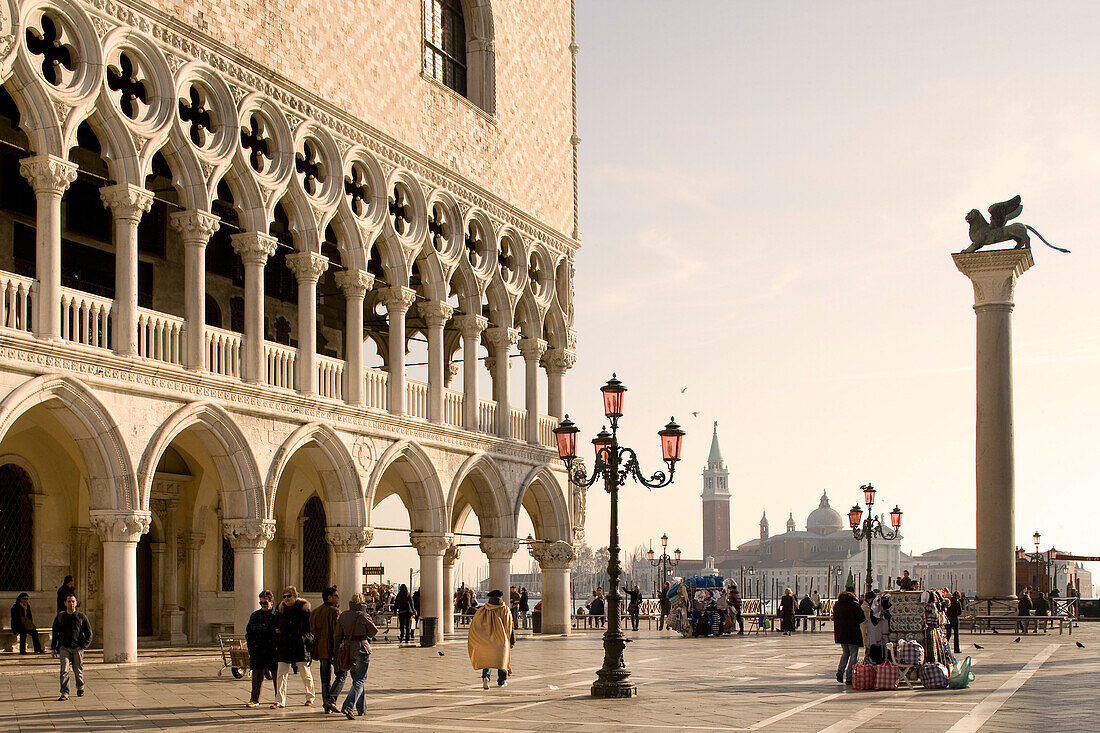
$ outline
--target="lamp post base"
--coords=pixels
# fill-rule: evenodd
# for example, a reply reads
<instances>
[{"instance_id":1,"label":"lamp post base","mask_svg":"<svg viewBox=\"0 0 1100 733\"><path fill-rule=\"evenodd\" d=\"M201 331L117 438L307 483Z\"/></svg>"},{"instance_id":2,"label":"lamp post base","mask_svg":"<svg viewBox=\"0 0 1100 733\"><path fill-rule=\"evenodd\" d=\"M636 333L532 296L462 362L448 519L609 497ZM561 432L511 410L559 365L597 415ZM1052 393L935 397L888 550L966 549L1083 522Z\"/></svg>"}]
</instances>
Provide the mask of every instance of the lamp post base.
<instances>
[{"instance_id":1,"label":"lamp post base","mask_svg":"<svg viewBox=\"0 0 1100 733\"><path fill-rule=\"evenodd\" d=\"M631 698L637 695L636 685L628 679L630 672L625 669L621 670L613 670L605 673L602 669L598 674L599 678L593 685L591 689L591 695L596 698L613 699Z\"/></svg>"}]
</instances>

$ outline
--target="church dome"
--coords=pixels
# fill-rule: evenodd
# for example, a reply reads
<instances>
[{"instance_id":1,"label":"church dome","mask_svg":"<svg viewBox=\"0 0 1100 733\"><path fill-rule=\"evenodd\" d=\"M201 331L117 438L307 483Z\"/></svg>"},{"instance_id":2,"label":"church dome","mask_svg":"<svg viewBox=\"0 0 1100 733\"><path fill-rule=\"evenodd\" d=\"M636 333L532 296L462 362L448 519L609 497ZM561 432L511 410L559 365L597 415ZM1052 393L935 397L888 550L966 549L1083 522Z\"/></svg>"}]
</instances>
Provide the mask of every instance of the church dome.
<instances>
[{"instance_id":1,"label":"church dome","mask_svg":"<svg viewBox=\"0 0 1100 733\"><path fill-rule=\"evenodd\" d=\"M840 514L831 508L827 495L824 491L817 508L809 514L806 525L807 531L821 535L827 535L843 529L843 520Z\"/></svg>"}]
</instances>

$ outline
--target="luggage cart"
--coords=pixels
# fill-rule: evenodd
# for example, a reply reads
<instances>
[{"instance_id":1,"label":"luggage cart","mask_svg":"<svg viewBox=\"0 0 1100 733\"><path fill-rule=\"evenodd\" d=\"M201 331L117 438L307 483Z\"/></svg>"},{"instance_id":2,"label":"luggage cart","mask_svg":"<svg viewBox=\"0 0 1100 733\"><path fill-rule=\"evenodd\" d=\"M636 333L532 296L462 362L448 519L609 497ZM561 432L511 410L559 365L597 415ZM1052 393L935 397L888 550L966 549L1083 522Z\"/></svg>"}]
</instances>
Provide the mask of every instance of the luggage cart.
<instances>
[{"instance_id":1,"label":"luggage cart","mask_svg":"<svg viewBox=\"0 0 1100 733\"><path fill-rule=\"evenodd\" d=\"M218 641L223 661L223 667L217 672L220 677L226 669L230 670L235 679L243 679L251 676L251 671L249 667L249 655L244 635L218 634Z\"/></svg>"}]
</instances>

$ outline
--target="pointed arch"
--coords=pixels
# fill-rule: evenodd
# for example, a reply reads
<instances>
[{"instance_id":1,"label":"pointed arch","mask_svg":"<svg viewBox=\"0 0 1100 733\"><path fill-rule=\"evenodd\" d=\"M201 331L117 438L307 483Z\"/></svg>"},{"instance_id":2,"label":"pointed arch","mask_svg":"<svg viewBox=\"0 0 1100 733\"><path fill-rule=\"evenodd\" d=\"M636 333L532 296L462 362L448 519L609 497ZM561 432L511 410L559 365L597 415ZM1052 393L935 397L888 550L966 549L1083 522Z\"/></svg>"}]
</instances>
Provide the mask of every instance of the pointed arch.
<instances>
[{"instance_id":1,"label":"pointed arch","mask_svg":"<svg viewBox=\"0 0 1100 733\"><path fill-rule=\"evenodd\" d=\"M413 530L441 533L446 531L446 504L438 474L430 458L420 445L408 439L402 439L390 446L379 458L369 478L366 496L368 509L374 509L381 486L392 468L396 472L405 492L401 497L408 511Z\"/></svg>"},{"instance_id":2,"label":"pointed arch","mask_svg":"<svg viewBox=\"0 0 1100 733\"><path fill-rule=\"evenodd\" d=\"M571 529L568 504L563 490L552 472L545 466L532 468L523 481L513 509L513 514L517 523L521 506L526 509L534 526L537 539L553 541L571 541Z\"/></svg>"},{"instance_id":3,"label":"pointed arch","mask_svg":"<svg viewBox=\"0 0 1100 733\"><path fill-rule=\"evenodd\" d=\"M264 489L266 498L268 515L274 517L275 497L280 481L290 461L300 450L304 451L320 477L326 514L333 526L365 526L368 518L360 479L350 451L331 426L317 421L298 428L279 448L270 467Z\"/></svg>"},{"instance_id":4,"label":"pointed arch","mask_svg":"<svg viewBox=\"0 0 1100 733\"><path fill-rule=\"evenodd\" d=\"M453 478L448 495L447 507L448 531L455 531L463 501L471 506L477 515L483 536L510 537L515 535L514 515L503 475L495 461L482 451L466 459ZM470 486L473 494L464 496L463 483Z\"/></svg>"},{"instance_id":5,"label":"pointed arch","mask_svg":"<svg viewBox=\"0 0 1100 733\"><path fill-rule=\"evenodd\" d=\"M46 374L32 379L13 390L0 404L0 443L19 418L32 408L42 405L64 426L80 450L87 476L90 508L96 510L144 510L148 504L147 497L138 493L130 454L116 420L90 389L77 379L59 374Z\"/></svg>"}]
</instances>

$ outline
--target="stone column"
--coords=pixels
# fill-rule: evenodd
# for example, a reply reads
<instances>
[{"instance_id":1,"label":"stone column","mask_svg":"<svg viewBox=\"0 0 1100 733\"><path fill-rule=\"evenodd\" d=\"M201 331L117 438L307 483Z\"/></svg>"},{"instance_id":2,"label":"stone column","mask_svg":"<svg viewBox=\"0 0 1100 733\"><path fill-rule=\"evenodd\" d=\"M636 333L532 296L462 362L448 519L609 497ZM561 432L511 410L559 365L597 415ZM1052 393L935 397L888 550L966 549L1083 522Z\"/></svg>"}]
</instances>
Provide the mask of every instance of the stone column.
<instances>
[{"instance_id":1,"label":"stone column","mask_svg":"<svg viewBox=\"0 0 1100 733\"><path fill-rule=\"evenodd\" d=\"M280 550L280 574L279 591L283 587L294 584L294 555L297 545L296 540L297 534L294 538L286 537L282 538ZM298 528L300 529L301 523L301 518L299 518Z\"/></svg>"},{"instance_id":2,"label":"stone column","mask_svg":"<svg viewBox=\"0 0 1100 733\"><path fill-rule=\"evenodd\" d=\"M435 643L441 642L443 635L443 556L454 540L449 535L412 532L410 536L411 543L417 550L421 561L420 612L422 618L433 617L437 620L435 634Z\"/></svg>"},{"instance_id":3,"label":"stone column","mask_svg":"<svg viewBox=\"0 0 1100 733\"><path fill-rule=\"evenodd\" d=\"M530 553L539 564L543 575L542 590L542 634L569 634L571 627L570 569L575 557L574 549L567 541L547 542L539 541L531 544Z\"/></svg>"},{"instance_id":4,"label":"stone column","mask_svg":"<svg viewBox=\"0 0 1100 733\"><path fill-rule=\"evenodd\" d=\"M518 343L519 351L523 356L525 363L525 377L526 439L529 444L539 445L540 440L538 435L539 413L538 387L539 371L539 363L547 348L547 342L540 338L523 338Z\"/></svg>"},{"instance_id":5,"label":"stone column","mask_svg":"<svg viewBox=\"0 0 1100 733\"><path fill-rule=\"evenodd\" d=\"M464 426L468 431L479 431L479 405L478 382L479 369L478 360L478 349L482 333L488 325L488 319L480 315L462 315L455 318L456 324L459 328L463 339L463 362L464 384L463 410L464 414Z\"/></svg>"},{"instance_id":6,"label":"stone column","mask_svg":"<svg viewBox=\"0 0 1100 733\"><path fill-rule=\"evenodd\" d=\"M344 607L353 594L362 592L364 577L362 573L363 564L362 559L364 551L373 539L373 529L368 527L337 527L326 528L326 536L329 544L333 549L335 557L335 585L339 588Z\"/></svg>"},{"instance_id":7,"label":"stone column","mask_svg":"<svg viewBox=\"0 0 1100 733\"><path fill-rule=\"evenodd\" d=\"M328 258L320 254L312 252L298 252L286 257L287 267L294 272L299 287L298 294L298 347L297 364L298 392L308 395L317 395L317 365L316 350L317 308L316 287L319 277L327 270L329 262Z\"/></svg>"},{"instance_id":8,"label":"stone column","mask_svg":"<svg viewBox=\"0 0 1100 733\"><path fill-rule=\"evenodd\" d=\"M454 565L461 553L461 548L451 544L443 555L443 564L442 568L443 576L443 634L445 638L454 638Z\"/></svg>"},{"instance_id":9,"label":"stone column","mask_svg":"<svg viewBox=\"0 0 1100 733\"><path fill-rule=\"evenodd\" d=\"M346 302L345 359L346 401L353 405L364 405L364 376L363 353L364 331L364 294L373 286L374 278L368 272L361 270L349 270L336 273L335 280L344 293Z\"/></svg>"},{"instance_id":10,"label":"stone column","mask_svg":"<svg viewBox=\"0 0 1100 733\"><path fill-rule=\"evenodd\" d=\"M394 415L405 415L405 365L406 343L405 315L415 300L415 291L409 288L400 286L391 286L382 291L383 302L387 309L389 331L388 352L388 378L390 413Z\"/></svg>"},{"instance_id":11,"label":"stone column","mask_svg":"<svg viewBox=\"0 0 1100 733\"><path fill-rule=\"evenodd\" d=\"M23 159L20 163L20 174L30 182L36 196L36 275L38 291L34 304L34 332L40 339L57 339L61 337L61 202L64 192L76 178L78 169L76 165L56 156L45 154Z\"/></svg>"},{"instance_id":12,"label":"stone column","mask_svg":"<svg viewBox=\"0 0 1100 733\"><path fill-rule=\"evenodd\" d=\"M277 241L274 237L260 232L247 232L231 236L232 247L243 260L245 271L245 314L242 350L242 368L244 381L258 383L266 382L266 367L264 355L264 267L268 258L276 251Z\"/></svg>"},{"instance_id":13,"label":"stone column","mask_svg":"<svg viewBox=\"0 0 1100 733\"><path fill-rule=\"evenodd\" d=\"M489 560L489 590L500 590L505 593L506 599L510 585L511 567L510 563L513 555L519 546L518 540L509 538L481 538L480 547Z\"/></svg>"},{"instance_id":14,"label":"stone column","mask_svg":"<svg viewBox=\"0 0 1100 733\"><path fill-rule=\"evenodd\" d=\"M547 410L549 415L560 420L563 416L563 385L565 372L574 366L576 359L575 352L567 349L548 350L544 356L543 361L547 374Z\"/></svg>"},{"instance_id":15,"label":"stone column","mask_svg":"<svg viewBox=\"0 0 1100 733\"><path fill-rule=\"evenodd\" d=\"M103 660L107 663L124 663L137 661L137 603L136 548L140 536L148 531L151 519L149 512L126 512L92 511L89 520L101 540L103 551Z\"/></svg>"},{"instance_id":16,"label":"stone column","mask_svg":"<svg viewBox=\"0 0 1100 733\"><path fill-rule=\"evenodd\" d=\"M233 617L235 634L244 634L251 613L258 608L258 596L264 587L263 556L264 549L275 533L275 522L270 520L246 519L224 519L222 525L224 534L230 541L234 554L234 606Z\"/></svg>"},{"instance_id":17,"label":"stone column","mask_svg":"<svg viewBox=\"0 0 1100 733\"><path fill-rule=\"evenodd\" d=\"M169 218L172 226L179 232L184 249L184 297L185 321L183 362L186 368L197 371L206 369L205 340L205 297L206 293L205 266L205 249L211 237L219 229L219 218L210 213L195 209L172 213Z\"/></svg>"},{"instance_id":18,"label":"stone column","mask_svg":"<svg viewBox=\"0 0 1100 733\"><path fill-rule=\"evenodd\" d=\"M1030 248L952 254L958 269L972 281L977 322L976 408L976 489L977 597L981 600L1015 599L1014 486L1014 454L1011 349L1011 316L1016 279L1034 264Z\"/></svg>"},{"instance_id":19,"label":"stone column","mask_svg":"<svg viewBox=\"0 0 1100 733\"><path fill-rule=\"evenodd\" d=\"M189 532L184 535L184 547L187 558L186 564L188 573L187 579L188 583L187 603L185 607L185 616L188 641L191 645L199 643L200 599L200 552L205 539L205 533Z\"/></svg>"},{"instance_id":20,"label":"stone column","mask_svg":"<svg viewBox=\"0 0 1100 733\"><path fill-rule=\"evenodd\" d=\"M417 307L419 313L428 326L428 383L429 387L428 410L428 418L431 423L443 423L445 373L443 339L444 333L444 326L453 313L453 308L444 302L420 302Z\"/></svg>"},{"instance_id":21,"label":"stone column","mask_svg":"<svg viewBox=\"0 0 1100 733\"><path fill-rule=\"evenodd\" d=\"M100 194L105 206L112 211L114 228L113 241L115 249L115 295L113 321L114 352L121 355L137 355L137 303L138 251L137 231L142 215L150 210L153 198L153 192L131 184L118 184L100 189Z\"/></svg>"},{"instance_id":22,"label":"stone column","mask_svg":"<svg viewBox=\"0 0 1100 733\"><path fill-rule=\"evenodd\" d=\"M177 514L179 503L178 499L173 499L166 502L163 522L165 537L165 564L163 576L163 604L161 612L162 624L162 634L171 646L181 646L187 642L183 627L183 614L180 609L178 588L179 538L177 532Z\"/></svg>"},{"instance_id":23,"label":"stone column","mask_svg":"<svg viewBox=\"0 0 1100 733\"><path fill-rule=\"evenodd\" d=\"M152 630L154 637L163 638L166 631L162 615L154 611L163 607L164 599L166 563L165 557L166 547L165 542L150 542L151 557L153 570L152 575L152 596L151 603L153 611L152 616Z\"/></svg>"},{"instance_id":24,"label":"stone column","mask_svg":"<svg viewBox=\"0 0 1100 733\"><path fill-rule=\"evenodd\" d=\"M495 367L492 371L493 375L494 397L497 403L496 412L496 434L501 437L511 438L510 421L509 373L510 365L509 354L512 346L519 341L519 331L509 327L493 327L486 330L486 338L491 348L491 356L495 361Z\"/></svg>"}]
</instances>

